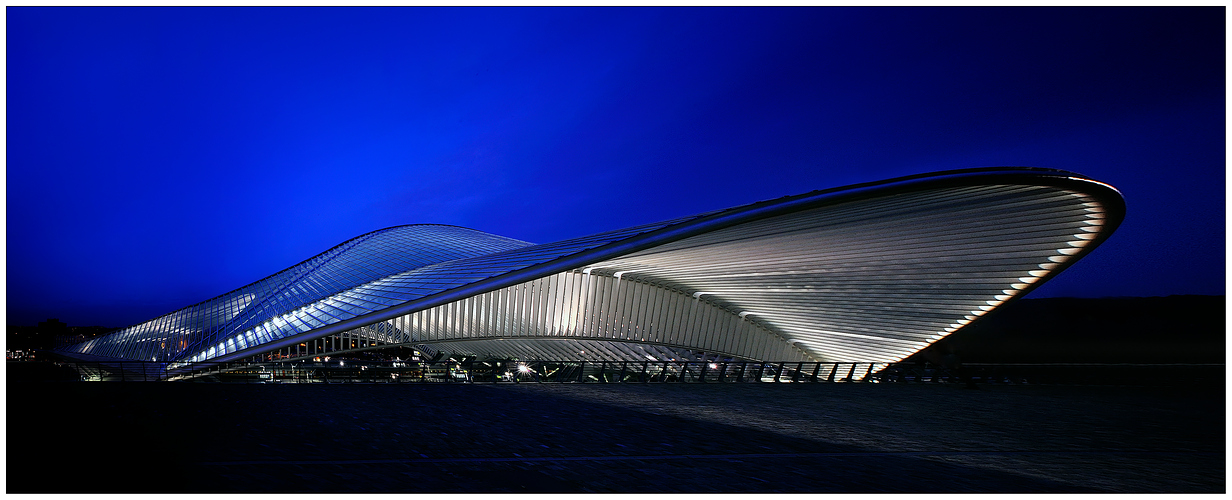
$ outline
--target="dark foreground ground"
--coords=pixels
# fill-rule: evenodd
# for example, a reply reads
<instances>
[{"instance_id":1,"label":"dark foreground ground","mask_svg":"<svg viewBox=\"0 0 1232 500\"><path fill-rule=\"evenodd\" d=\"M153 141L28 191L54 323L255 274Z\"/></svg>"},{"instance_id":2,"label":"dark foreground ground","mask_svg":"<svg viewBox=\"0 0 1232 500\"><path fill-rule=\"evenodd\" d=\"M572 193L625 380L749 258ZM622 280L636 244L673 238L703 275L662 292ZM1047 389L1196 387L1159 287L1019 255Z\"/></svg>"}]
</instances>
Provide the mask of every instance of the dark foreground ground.
<instances>
[{"instance_id":1,"label":"dark foreground ground","mask_svg":"<svg viewBox=\"0 0 1232 500\"><path fill-rule=\"evenodd\" d=\"M244 385L149 383L8 383L6 492L1004 492L1225 492L1225 403L1223 386L1203 389L1039 386L985 386L973 391L950 385L846 384L534 385Z\"/></svg>"}]
</instances>

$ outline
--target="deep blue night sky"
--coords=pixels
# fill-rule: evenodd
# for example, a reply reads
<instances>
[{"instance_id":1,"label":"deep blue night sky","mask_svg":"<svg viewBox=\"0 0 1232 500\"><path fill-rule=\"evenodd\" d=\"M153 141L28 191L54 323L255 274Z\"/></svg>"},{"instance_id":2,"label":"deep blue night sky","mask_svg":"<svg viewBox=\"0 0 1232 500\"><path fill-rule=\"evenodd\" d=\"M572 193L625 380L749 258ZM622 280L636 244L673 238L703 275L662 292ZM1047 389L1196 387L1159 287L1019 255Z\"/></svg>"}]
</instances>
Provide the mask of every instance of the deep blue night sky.
<instances>
[{"instance_id":1,"label":"deep blue night sky","mask_svg":"<svg viewBox=\"0 0 1232 500\"><path fill-rule=\"evenodd\" d=\"M1009 165L1062 168L1118 186L1127 199L1127 220L1106 244L1030 297L1224 294L1225 277L1225 45L1223 8L1147 9L937 8L645 9L8 8L7 13L7 324L28 325L55 316L71 325L126 326L222 294L286 268L361 233L404 223L446 223L541 243L819 189L945 169Z\"/></svg>"}]
</instances>

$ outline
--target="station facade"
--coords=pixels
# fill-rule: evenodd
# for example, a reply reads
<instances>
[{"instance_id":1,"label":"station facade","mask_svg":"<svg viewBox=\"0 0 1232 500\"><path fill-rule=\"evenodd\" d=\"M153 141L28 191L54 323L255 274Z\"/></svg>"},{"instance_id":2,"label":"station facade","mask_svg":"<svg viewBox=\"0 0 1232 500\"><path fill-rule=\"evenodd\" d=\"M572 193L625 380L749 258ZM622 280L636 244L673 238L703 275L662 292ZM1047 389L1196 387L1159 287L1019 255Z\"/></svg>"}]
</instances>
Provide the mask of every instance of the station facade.
<instances>
[{"instance_id":1,"label":"station facade","mask_svg":"<svg viewBox=\"0 0 1232 500\"><path fill-rule=\"evenodd\" d=\"M1124 200L1112 186L1070 172L1027 168L991 168L934 173L818 191L553 243L537 245L461 227L438 225L397 226L362 235L256 283L89 341L58 349L65 354L169 364L315 358L323 355L407 346L431 356L444 354L501 359L644 361L695 359L879 364L899 361L1030 291L1092 251L1117 228L1124 216Z\"/></svg>"}]
</instances>

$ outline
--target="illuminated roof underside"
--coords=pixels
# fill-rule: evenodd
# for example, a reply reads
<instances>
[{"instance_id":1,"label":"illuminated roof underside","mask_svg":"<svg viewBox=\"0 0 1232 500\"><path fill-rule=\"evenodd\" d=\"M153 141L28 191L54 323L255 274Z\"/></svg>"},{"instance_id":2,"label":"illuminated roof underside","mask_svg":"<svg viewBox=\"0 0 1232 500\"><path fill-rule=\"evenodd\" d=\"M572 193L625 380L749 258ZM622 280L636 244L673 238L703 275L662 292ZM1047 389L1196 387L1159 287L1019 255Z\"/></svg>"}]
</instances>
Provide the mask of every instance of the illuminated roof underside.
<instances>
[{"instance_id":1,"label":"illuminated roof underside","mask_svg":"<svg viewBox=\"0 0 1232 500\"><path fill-rule=\"evenodd\" d=\"M420 225L394 227L363 235L264 280L201 303L63 350L113 358L167 361L231 361L313 342L342 338L371 340L370 347L410 343L426 350L520 359L661 359L686 351L754 360L881 363L899 360L972 322L1007 301L1022 296L1093 249L1118 226L1125 212L1121 195L1111 187L1062 170L1001 168L945 172L815 192L541 246L452 226Z\"/></svg>"}]
</instances>

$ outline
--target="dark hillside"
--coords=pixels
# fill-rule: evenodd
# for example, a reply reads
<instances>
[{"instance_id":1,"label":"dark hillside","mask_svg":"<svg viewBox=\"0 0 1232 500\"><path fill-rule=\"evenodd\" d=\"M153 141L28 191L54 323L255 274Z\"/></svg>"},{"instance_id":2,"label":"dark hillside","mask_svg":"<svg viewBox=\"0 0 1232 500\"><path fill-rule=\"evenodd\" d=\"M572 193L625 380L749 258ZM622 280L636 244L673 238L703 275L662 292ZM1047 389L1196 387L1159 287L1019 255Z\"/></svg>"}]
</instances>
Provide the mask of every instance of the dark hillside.
<instances>
[{"instance_id":1,"label":"dark hillside","mask_svg":"<svg viewBox=\"0 0 1232 500\"><path fill-rule=\"evenodd\" d=\"M1007 305L970 326L953 334L907 360L939 363L945 354L956 351L963 363L1223 363L1225 359L1225 296L1185 296L1135 297L1090 299L1067 298L1025 299Z\"/></svg>"}]
</instances>

